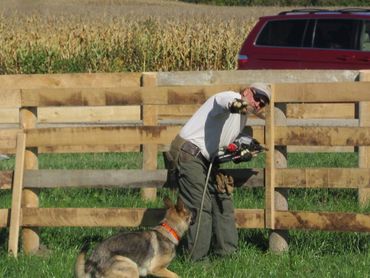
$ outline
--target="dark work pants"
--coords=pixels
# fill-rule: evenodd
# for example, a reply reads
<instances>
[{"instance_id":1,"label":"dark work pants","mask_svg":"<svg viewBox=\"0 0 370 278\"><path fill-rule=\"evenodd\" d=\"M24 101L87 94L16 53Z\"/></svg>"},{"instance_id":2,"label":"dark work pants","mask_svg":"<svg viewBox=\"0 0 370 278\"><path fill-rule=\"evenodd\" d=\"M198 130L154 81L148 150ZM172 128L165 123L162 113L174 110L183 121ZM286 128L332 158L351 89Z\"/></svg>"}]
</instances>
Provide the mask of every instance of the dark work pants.
<instances>
[{"instance_id":1,"label":"dark work pants","mask_svg":"<svg viewBox=\"0 0 370 278\"><path fill-rule=\"evenodd\" d=\"M191 259L196 260L200 259L208 254L211 246L215 254L223 256L231 253L236 250L238 241L238 235L235 222L234 209L233 203L231 197L225 193L221 194L216 192L213 183L215 179L212 174L208 186L208 190L205 197L203 209L201 217L200 228L197 241ZM200 214L199 210L202 200L202 196L208 170L208 166L199 159L180 150L179 162L178 166L179 170L179 194L185 204L192 212L196 216L187 234L187 247L189 252L193 249L198 221Z\"/></svg>"}]
</instances>

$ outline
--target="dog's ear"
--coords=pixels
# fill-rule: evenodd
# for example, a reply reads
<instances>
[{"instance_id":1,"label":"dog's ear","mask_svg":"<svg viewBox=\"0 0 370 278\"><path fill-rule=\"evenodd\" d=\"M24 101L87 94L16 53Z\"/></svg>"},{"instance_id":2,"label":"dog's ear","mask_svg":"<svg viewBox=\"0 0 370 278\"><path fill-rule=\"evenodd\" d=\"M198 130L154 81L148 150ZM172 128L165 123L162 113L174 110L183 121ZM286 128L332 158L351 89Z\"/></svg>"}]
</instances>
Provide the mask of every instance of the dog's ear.
<instances>
[{"instance_id":1,"label":"dog's ear","mask_svg":"<svg viewBox=\"0 0 370 278\"><path fill-rule=\"evenodd\" d=\"M168 209L174 207L174 205L171 199L167 196L166 195L163 199L163 200L165 207L166 208Z\"/></svg>"},{"instance_id":2,"label":"dog's ear","mask_svg":"<svg viewBox=\"0 0 370 278\"><path fill-rule=\"evenodd\" d=\"M182 199L181 200L180 196L178 196L176 205L176 209L177 211L181 211L184 210L184 203Z\"/></svg>"}]
</instances>

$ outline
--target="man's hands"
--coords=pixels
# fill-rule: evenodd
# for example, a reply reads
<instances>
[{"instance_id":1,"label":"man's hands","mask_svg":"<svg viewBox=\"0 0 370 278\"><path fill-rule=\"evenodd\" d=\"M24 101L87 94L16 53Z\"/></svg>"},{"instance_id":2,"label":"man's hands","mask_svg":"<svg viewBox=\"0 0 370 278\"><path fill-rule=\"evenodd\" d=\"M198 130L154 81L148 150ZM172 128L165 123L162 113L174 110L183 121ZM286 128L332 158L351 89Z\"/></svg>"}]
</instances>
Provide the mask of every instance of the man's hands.
<instances>
[{"instance_id":1,"label":"man's hands","mask_svg":"<svg viewBox=\"0 0 370 278\"><path fill-rule=\"evenodd\" d=\"M247 101L242 99L237 99L237 97L234 101L229 104L229 110L231 113L246 114L248 111L248 107L249 105Z\"/></svg>"}]
</instances>

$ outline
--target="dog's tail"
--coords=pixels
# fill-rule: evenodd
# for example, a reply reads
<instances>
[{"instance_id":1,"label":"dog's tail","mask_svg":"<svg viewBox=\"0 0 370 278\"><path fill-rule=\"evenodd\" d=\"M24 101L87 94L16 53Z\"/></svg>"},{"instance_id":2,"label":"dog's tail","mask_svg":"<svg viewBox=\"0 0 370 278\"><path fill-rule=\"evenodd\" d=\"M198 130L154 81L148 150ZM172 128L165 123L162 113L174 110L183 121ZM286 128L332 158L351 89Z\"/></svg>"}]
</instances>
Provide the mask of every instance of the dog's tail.
<instances>
[{"instance_id":1,"label":"dog's tail","mask_svg":"<svg viewBox=\"0 0 370 278\"><path fill-rule=\"evenodd\" d=\"M89 278L90 276L90 274L85 272L85 268L86 260L85 258L88 250L89 248L89 242L86 241L83 245L78 256L77 257L75 265L75 277L78 278Z\"/></svg>"}]
</instances>

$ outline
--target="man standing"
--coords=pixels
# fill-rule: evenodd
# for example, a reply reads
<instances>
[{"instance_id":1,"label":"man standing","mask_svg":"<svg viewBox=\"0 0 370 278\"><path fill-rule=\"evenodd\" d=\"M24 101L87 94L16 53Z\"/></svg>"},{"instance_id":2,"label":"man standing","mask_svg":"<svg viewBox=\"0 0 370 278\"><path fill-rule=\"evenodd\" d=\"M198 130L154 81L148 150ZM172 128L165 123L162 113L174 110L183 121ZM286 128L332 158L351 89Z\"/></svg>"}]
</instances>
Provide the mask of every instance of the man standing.
<instances>
[{"instance_id":1,"label":"man standing","mask_svg":"<svg viewBox=\"0 0 370 278\"><path fill-rule=\"evenodd\" d=\"M169 177L168 182L176 182L179 190L179 194L188 209L192 211L194 224L188 230L186 247L191 253L191 258L196 261L208 255L212 243L214 254L224 256L237 250L238 236L235 222L233 200L228 192L217 190L214 170L210 176L206 185L208 170L215 156L219 150L233 142L245 126L248 113L258 113L263 107L269 103L271 94L270 85L263 83L254 83L238 92L230 91L220 92L209 98L195 113L184 126L171 144L170 150L167 154L172 162L169 168ZM206 195L203 201L203 191ZM198 222L201 213L201 222ZM201 205L204 208L200 211Z\"/></svg>"}]
</instances>

